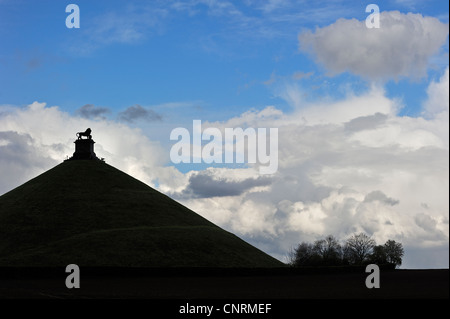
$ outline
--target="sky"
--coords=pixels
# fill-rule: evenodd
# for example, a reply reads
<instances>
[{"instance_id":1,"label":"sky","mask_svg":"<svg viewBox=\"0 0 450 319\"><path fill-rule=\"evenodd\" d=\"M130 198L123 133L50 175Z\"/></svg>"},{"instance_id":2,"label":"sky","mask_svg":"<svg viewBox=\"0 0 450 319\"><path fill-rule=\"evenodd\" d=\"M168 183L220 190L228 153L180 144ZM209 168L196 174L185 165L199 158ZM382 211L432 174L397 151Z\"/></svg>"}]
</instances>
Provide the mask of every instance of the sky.
<instances>
[{"instance_id":1,"label":"sky","mask_svg":"<svg viewBox=\"0 0 450 319\"><path fill-rule=\"evenodd\" d=\"M311 242L331 234L343 242L353 234L363 232L382 245L389 239L402 243L405 251L401 268L449 268L449 9L447 1L399 0L369 2L336 0L324 1L280 0L90 1L82 0L62 1L0 0L0 195L55 166L74 153L75 133L91 127L97 156L185 205L211 221L284 262L289 250L304 241ZM251 162L249 155L256 145L244 143L244 163L207 162L191 153L180 164L173 160L171 150L183 144L189 149L211 145L220 157L230 146L218 139L230 128L254 129L260 139L260 128L277 129L277 144L267 143L276 147L277 167L271 174L261 174L262 159ZM170 137L176 127L191 133L187 141ZM79 7L79 27L73 27L75 12L65 8L72 3ZM380 11L378 28L372 11L365 9L372 2ZM199 142L193 137L207 129L214 133ZM201 121L201 127L194 127L194 120Z\"/></svg>"}]
</instances>

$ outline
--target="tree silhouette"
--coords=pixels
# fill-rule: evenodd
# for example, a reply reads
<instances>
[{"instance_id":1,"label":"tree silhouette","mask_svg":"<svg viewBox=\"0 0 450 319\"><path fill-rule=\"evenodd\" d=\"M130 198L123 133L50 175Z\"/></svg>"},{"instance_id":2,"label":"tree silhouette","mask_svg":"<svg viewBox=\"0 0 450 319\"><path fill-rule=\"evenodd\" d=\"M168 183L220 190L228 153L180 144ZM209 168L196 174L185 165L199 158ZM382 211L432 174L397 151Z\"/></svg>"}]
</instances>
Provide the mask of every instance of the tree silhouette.
<instances>
[{"instance_id":1,"label":"tree silhouette","mask_svg":"<svg viewBox=\"0 0 450 319\"><path fill-rule=\"evenodd\" d=\"M326 265L335 265L340 264L342 257L342 250L341 246L336 238L332 235L328 235L325 239L316 240L313 246L313 251L319 256L321 260L321 264Z\"/></svg>"},{"instance_id":2,"label":"tree silhouette","mask_svg":"<svg viewBox=\"0 0 450 319\"><path fill-rule=\"evenodd\" d=\"M393 240L389 240L383 245L376 245L375 240L363 233L353 235L346 240L343 247L333 235L329 235L322 239L317 239L313 244L306 242L301 242L296 248L292 248L288 254L288 264L294 267L317 266L359 265L373 263L379 265L391 264L397 267L401 265L404 251L401 243L398 243Z\"/></svg>"},{"instance_id":3,"label":"tree silhouette","mask_svg":"<svg viewBox=\"0 0 450 319\"><path fill-rule=\"evenodd\" d=\"M305 242L301 242L294 250L293 266L299 267L300 266L308 266L314 264L314 261L313 254L314 256L313 247L310 243Z\"/></svg>"},{"instance_id":4,"label":"tree silhouette","mask_svg":"<svg viewBox=\"0 0 450 319\"><path fill-rule=\"evenodd\" d=\"M346 242L346 253L350 263L360 265L364 263L372 253L373 249L376 244L375 240L363 233L359 233L349 238Z\"/></svg>"},{"instance_id":5,"label":"tree silhouette","mask_svg":"<svg viewBox=\"0 0 450 319\"><path fill-rule=\"evenodd\" d=\"M370 263L373 263L378 265L387 263L387 258L385 250L385 247L382 245L376 245L375 247L374 245L373 251L369 259L370 259Z\"/></svg>"},{"instance_id":6,"label":"tree silhouette","mask_svg":"<svg viewBox=\"0 0 450 319\"><path fill-rule=\"evenodd\" d=\"M384 245L384 250L386 255L386 259L388 263L394 264L396 268L397 267L400 266L402 262L402 258L404 254L404 251L401 243L398 243L393 240L388 240Z\"/></svg>"}]
</instances>

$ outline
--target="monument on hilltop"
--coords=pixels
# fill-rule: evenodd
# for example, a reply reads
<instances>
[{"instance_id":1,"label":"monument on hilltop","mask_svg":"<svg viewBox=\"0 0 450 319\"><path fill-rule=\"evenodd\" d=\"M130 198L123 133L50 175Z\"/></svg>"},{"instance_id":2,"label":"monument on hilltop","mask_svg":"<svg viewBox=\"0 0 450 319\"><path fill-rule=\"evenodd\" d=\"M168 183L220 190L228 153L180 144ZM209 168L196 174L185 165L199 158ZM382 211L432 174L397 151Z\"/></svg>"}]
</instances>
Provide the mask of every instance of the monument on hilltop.
<instances>
[{"instance_id":1,"label":"monument on hilltop","mask_svg":"<svg viewBox=\"0 0 450 319\"><path fill-rule=\"evenodd\" d=\"M84 132L80 132L76 133L77 139L74 143L75 143L75 151L72 157L67 160L99 160L96 155L94 151L94 146L95 142L92 138L91 134L92 130L89 128ZM84 136L87 138L83 139L83 137Z\"/></svg>"}]
</instances>

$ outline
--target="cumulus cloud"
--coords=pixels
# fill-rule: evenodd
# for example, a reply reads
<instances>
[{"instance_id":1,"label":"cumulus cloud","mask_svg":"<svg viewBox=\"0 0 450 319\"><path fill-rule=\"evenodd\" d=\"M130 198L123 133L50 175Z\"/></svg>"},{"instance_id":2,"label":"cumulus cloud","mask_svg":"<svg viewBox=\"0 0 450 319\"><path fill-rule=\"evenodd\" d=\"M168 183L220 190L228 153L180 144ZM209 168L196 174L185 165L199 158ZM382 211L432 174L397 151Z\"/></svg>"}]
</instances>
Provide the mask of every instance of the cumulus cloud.
<instances>
[{"instance_id":1,"label":"cumulus cloud","mask_svg":"<svg viewBox=\"0 0 450 319\"><path fill-rule=\"evenodd\" d=\"M373 115L371 115L358 117L349 121L345 123L345 129L349 131L355 132L358 131L374 129L384 124L388 118L387 114L377 113Z\"/></svg>"},{"instance_id":2,"label":"cumulus cloud","mask_svg":"<svg viewBox=\"0 0 450 319\"><path fill-rule=\"evenodd\" d=\"M368 79L380 79L404 77L420 77L425 76L430 57L437 53L448 37L448 25L433 17L425 17L419 14L408 13L404 14L397 11L380 13L380 28L367 28L364 21L359 21L355 19L340 19L328 26L321 28L317 28L314 32L308 31L300 33L298 37L301 50L312 53L318 62L324 66L331 74L338 74L344 72L350 72Z\"/></svg>"},{"instance_id":3,"label":"cumulus cloud","mask_svg":"<svg viewBox=\"0 0 450 319\"><path fill-rule=\"evenodd\" d=\"M41 173L50 167L56 165L57 161L52 158L51 154L56 152L60 149L61 145L57 144L47 145L48 153L41 148L36 146L33 137L26 133L19 134L17 131L0 131L0 174L2 177L0 183L0 195L9 190L13 187L18 186L26 181L31 176L35 176Z\"/></svg>"},{"instance_id":4,"label":"cumulus cloud","mask_svg":"<svg viewBox=\"0 0 450 319\"><path fill-rule=\"evenodd\" d=\"M128 123L132 123L138 120L154 121L158 121L162 120L162 116L154 111L153 110L144 108L140 105L136 104L136 105L128 107L125 111L121 112L118 117L119 119L120 120Z\"/></svg>"},{"instance_id":5,"label":"cumulus cloud","mask_svg":"<svg viewBox=\"0 0 450 319\"><path fill-rule=\"evenodd\" d=\"M111 111L107 108L103 107L96 107L92 104L86 104L76 110L76 114L79 115L84 118L89 119L94 119L98 118L105 119L104 115L110 112Z\"/></svg>"},{"instance_id":6,"label":"cumulus cloud","mask_svg":"<svg viewBox=\"0 0 450 319\"><path fill-rule=\"evenodd\" d=\"M255 178L246 178L242 180L232 180L215 176L213 168L208 170L199 172L191 175L188 184L181 194L172 194L175 196L181 198L205 198L214 197L237 196L256 187L270 185L271 181L269 177L259 176Z\"/></svg>"},{"instance_id":7,"label":"cumulus cloud","mask_svg":"<svg viewBox=\"0 0 450 319\"><path fill-rule=\"evenodd\" d=\"M365 202L369 203L375 201L379 201L388 205L389 205L393 206L398 204L400 202L399 201L389 197L384 194L383 192L379 191L373 191L365 196L364 201Z\"/></svg>"},{"instance_id":8,"label":"cumulus cloud","mask_svg":"<svg viewBox=\"0 0 450 319\"><path fill-rule=\"evenodd\" d=\"M444 73L438 81L434 81L428 86L427 92L428 98L424 106L424 115L427 117L436 117L440 116L448 119L449 107L449 68L447 67Z\"/></svg>"},{"instance_id":9,"label":"cumulus cloud","mask_svg":"<svg viewBox=\"0 0 450 319\"><path fill-rule=\"evenodd\" d=\"M432 217L428 215L423 213L420 213L415 216L414 220L417 225L425 230L425 231L432 232L435 230L437 223Z\"/></svg>"}]
</instances>

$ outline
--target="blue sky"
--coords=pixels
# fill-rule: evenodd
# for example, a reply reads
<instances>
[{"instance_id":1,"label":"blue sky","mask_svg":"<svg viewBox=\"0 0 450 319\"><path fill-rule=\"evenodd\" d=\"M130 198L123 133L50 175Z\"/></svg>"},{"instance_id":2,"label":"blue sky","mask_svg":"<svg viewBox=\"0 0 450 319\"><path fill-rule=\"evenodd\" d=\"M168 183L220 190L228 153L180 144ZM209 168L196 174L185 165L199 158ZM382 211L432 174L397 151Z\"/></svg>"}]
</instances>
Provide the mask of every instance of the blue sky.
<instances>
[{"instance_id":1,"label":"blue sky","mask_svg":"<svg viewBox=\"0 0 450 319\"><path fill-rule=\"evenodd\" d=\"M207 112L210 119L219 120L252 107L260 109L273 104L283 108L288 108L274 91L273 86L265 84L272 78L291 78L295 72L313 73L299 81L305 89L320 87L318 94L340 95L339 87L345 83L364 88L359 78L346 73L332 77L326 77L326 70L312 61L311 57L300 52L297 37L302 30L325 26L341 18L364 20L367 16L364 3L343 1L273 1L273 9L268 1L239 1L223 8L198 1L179 3L175 1L78 1L81 14L81 29L69 29L65 28L65 2L45 1L1 1L1 35L2 48L0 59L2 91L0 97L5 104L25 105L34 100L43 101L71 112L86 104L111 108L113 114L135 104L151 107L167 103L190 103ZM404 112L416 114L428 79L439 75L440 70L429 69L427 79L401 79L397 82L389 80L386 86L389 96L399 96L410 102ZM448 4L444 1L383 1L378 4L381 10L398 10L402 12L416 12L437 17L444 22L448 19ZM166 114L163 107L157 111Z\"/></svg>"},{"instance_id":2,"label":"blue sky","mask_svg":"<svg viewBox=\"0 0 450 319\"><path fill-rule=\"evenodd\" d=\"M380 242L389 239L399 240L413 252L405 267L448 267L448 177L448 133L448 2L416 0L377 1L381 14L380 29L368 29L365 25L367 2L334 0L328 1L260 0L225 1L211 0L159 1L50 1L0 0L0 171L4 177L0 185L0 195L48 169L73 152L71 143L76 131L92 127L98 155L106 158L108 162L178 200L214 222L280 259L290 246L302 240L313 240L331 233L343 240L357 230L367 232ZM170 131L177 127L191 128L196 118L209 127L277 127L279 131L279 170L272 176L260 177L251 165L172 164L168 156L174 142L169 139ZM80 7L80 28L67 29L65 8L71 2ZM378 201L368 200L374 192L383 194ZM206 192L202 185L213 187Z\"/></svg>"}]
</instances>

